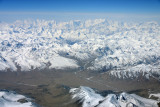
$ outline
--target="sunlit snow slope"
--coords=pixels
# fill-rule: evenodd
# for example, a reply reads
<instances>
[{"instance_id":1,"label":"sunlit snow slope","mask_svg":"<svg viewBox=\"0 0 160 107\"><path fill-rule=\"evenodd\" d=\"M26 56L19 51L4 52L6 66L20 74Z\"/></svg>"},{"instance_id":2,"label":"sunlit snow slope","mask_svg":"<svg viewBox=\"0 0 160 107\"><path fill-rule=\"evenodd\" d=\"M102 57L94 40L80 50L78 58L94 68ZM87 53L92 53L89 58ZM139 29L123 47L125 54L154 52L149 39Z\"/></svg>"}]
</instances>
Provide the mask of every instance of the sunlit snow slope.
<instances>
[{"instance_id":1,"label":"sunlit snow slope","mask_svg":"<svg viewBox=\"0 0 160 107\"><path fill-rule=\"evenodd\" d=\"M11 91L0 91L0 107L38 107L32 103L31 100L32 99L27 98L24 96Z\"/></svg>"},{"instance_id":2,"label":"sunlit snow slope","mask_svg":"<svg viewBox=\"0 0 160 107\"><path fill-rule=\"evenodd\" d=\"M82 107L158 107L157 102L158 104L158 101L150 99L143 98L137 95L133 94L128 94L124 92L118 95L114 94L108 94L108 95L104 97L97 93L92 89L88 87L80 86L82 87L76 88L72 88L70 91L71 94L73 95L72 98L82 103Z\"/></svg>"},{"instance_id":3,"label":"sunlit snow slope","mask_svg":"<svg viewBox=\"0 0 160 107\"><path fill-rule=\"evenodd\" d=\"M160 72L160 24L154 21L150 22L144 22L140 23L136 22L120 22L103 19L98 19L94 20L78 21L80 20L65 22L61 22L41 20L31 21L33 20L18 21L11 23L0 23L0 70L3 71L9 70L14 71L20 70L23 71L29 71L36 68L39 69L50 68L48 69L56 68L54 69L75 68L82 68L85 70L106 71L110 70L110 74L117 77L121 78L136 77L140 74L147 78L151 76L158 76L159 78Z\"/></svg>"}]
</instances>

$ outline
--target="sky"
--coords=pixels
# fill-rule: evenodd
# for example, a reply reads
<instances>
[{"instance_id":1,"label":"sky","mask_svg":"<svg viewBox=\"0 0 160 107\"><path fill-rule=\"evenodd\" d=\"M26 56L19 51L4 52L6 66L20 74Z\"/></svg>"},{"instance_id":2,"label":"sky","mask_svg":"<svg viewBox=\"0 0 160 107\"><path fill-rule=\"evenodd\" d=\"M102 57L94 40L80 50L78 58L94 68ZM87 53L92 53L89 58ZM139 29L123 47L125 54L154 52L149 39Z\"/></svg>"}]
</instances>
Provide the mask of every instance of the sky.
<instances>
[{"instance_id":1,"label":"sky","mask_svg":"<svg viewBox=\"0 0 160 107\"><path fill-rule=\"evenodd\" d=\"M32 18L40 18L49 19L52 17L54 17L58 19L65 18L73 18L70 16L77 17L94 17L107 15L110 16L117 15L119 16L123 14L128 15L133 15L138 14L140 17L140 15L144 15L153 16L160 15L160 0L0 0L0 21L6 20Z\"/></svg>"}]
</instances>

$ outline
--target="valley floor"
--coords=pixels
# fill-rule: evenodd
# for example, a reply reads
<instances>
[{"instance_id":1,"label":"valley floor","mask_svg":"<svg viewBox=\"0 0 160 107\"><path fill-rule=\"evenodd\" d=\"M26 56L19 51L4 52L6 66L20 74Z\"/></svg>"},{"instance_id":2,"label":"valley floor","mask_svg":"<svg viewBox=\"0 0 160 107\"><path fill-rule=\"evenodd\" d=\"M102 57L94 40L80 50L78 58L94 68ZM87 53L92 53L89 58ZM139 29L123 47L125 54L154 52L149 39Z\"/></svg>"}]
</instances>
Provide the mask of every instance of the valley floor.
<instances>
[{"instance_id":1,"label":"valley floor","mask_svg":"<svg viewBox=\"0 0 160 107\"><path fill-rule=\"evenodd\" d=\"M72 71L54 70L48 70L44 71L40 71L22 72L0 72L0 89L4 89L11 90L18 92L20 94L26 95L34 99L36 103L41 105L45 107L72 107L78 107L79 105L75 103L72 99L70 94L69 93L70 88L72 88L82 86L87 86L96 89L105 94L110 93L119 93L124 91L130 93L134 93L143 97L148 98L150 93L160 93L160 82L152 78L149 80L141 78L124 80L115 78L110 76L107 72L102 74L103 73L97 73L89 71L80 71L76 72Z\"/></svg>"}]
</instances>

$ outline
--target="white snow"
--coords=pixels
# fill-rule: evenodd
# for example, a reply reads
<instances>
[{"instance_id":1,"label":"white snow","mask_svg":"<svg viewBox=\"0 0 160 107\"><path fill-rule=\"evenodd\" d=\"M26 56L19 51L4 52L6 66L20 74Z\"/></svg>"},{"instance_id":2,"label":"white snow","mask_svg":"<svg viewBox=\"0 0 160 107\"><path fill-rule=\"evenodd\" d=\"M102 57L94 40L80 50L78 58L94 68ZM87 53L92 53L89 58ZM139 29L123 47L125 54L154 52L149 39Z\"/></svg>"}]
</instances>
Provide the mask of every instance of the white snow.
<instances>
[{"instance_id":1,"label":"white snow","mask_svg":"<svg viewBox=\"0 0 160 107\"><path fill-rule=\"evenodd\" d=\"M74 94L73 95L73 97L71 98L78 100L83 103L82 106L83 107L93 107L98 104L99 104L99 101L103 100L103 97L101 95L97 94L96 94L94 90L88 87L84 87L82 86L79 88L74 88L70 90L70 93Z\"/></svg>"},{"instance_id":2,"label":"white snow","mask_svg":"<svg viewBox=\"0 0 160 107\"><path fill-rule=\"evenodd\" d=\"M45 20L32 20L16 21L13 23L1 23L0 30L0 70L5 72L8 68L12 71L17 71L17 65L21 67L21 71L28 71L35 68L42 69L46 67L60 69L69 68L76 68L80 66L78 61L91 63L87 65L80 65L86 69L107 71L108 70L114 70L109 74L116 76L120 78L132 77L136 77L140 74L144 74L144 77L149 78L155 74L159 76L160 64L160 25L157 21L145 22L121 22L103 19L96 19L94 20L88 20L82 21L78 20L66 22L57 22L53 20L49 21ZM46 65L50 62L51 66Z\"/></svg>"},{"instance_id":3,"label":"white snow","mask_svg":"<svg viewBox=\"0 0 160 107\"><path fill-rule=\"evenodd\" d=\"M149 95L149 98L153 96L153 97L157 97L160 102L160 93L154 93L153 95L153 93Z\"/></svg>"},{"instance_id":4,"label":"white snow","mask_svg":"<svg viewBox=\"0 0 160 107\"><path fill-rule=\"evenodd\" d=\"M120 69L117 69L110 71L110 74L119 78L125 78L138 77L139 75L140 74L146 78L149 79L151 76L154 77L152 74L160 75L159 69L159 65L157 66L153 66L149 64L148 65L142 64L138 64L140 65L130 67L126 67L125 69L125 67Z\"/></svg>"},{"instance_id":5,"label":"white snow","mask_svg":"<svg viewBox=\"0 0 160 107\"><path fill-rule=\"evenodd\" d=\"M14 93L16 92L8 91L0 91L0 107L35 107L37 106L33 105L29 98L26 98L25 96L18 94ZM27 102L22 103L17 100L22 100L20 99L25 99Z\"/></svg>"},{"instance_id":6,"label":"white snow","mask_svg":"<svg viewBox=\"0 0 160 107\"><path fill-rule=\"evenodd\" d=\"M92 89L88 87L82 86L78 87L80 88L72 88L70 91L71 95L72 93L72 98L76 100L77 101L83 102L82 103L82 107L96 107L94 106L99 107L136 107L134 106L139 107L158 107L157 102L158 104L158 101L150 99L147 99L134 94L128 94L124 92L118 95L114 94L108 94L108 95L104 97L97 93Z\"/></svg>"},{"instance_id":7,"label":"white snow","mask_svg":"<svg viewBox=\"0 0 160 107\"><path fill-rule=\"evenodd\" d=\"M79 66L76 64L77 62L71 59L63 57L57 56L59 57L56 56L52 58L50 62L51 62L51 64L50 68L64 69L63 68L65 67L76 68Z\"/></svg>"}]
</instances>

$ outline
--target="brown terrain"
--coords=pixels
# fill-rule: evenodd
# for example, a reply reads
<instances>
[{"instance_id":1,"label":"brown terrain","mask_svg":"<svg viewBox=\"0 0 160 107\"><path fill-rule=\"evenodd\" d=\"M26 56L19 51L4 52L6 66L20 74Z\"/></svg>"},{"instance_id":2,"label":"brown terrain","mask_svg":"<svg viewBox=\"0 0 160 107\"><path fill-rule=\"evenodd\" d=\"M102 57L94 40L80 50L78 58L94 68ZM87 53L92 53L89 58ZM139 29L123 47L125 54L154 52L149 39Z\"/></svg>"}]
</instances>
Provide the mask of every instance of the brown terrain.
<instances>
[{"instance_id":1,"label":"brown terrain","mask_svg":"<svg viewBox=\"0 0 160 107\"><path fill-rule=\"evenodd\" d=\"M145 79L141 77L133 79L124 79L126 80L121 79L117 79L108 75L108 72L104 73L99 73L88 71L79 71L75 72L72 70L64 70L66 71L60 70L48 70L38 71L34 70L36 71L22 72L0 72L0 89L4 89L16 91L16 92L27 96L34 99L34 103L35 102L40 105L46 107L76 107L80 106L71 99L71 95L69 93L69 89L73 87L86 86L99 90L101 92L114 92L118 93L124 91L130 93L134 93L140 95L140 96L148 98L150 92L151 93L160 92L160 82L152 78L149 80Z\"/></svg>"}]
</instances>

